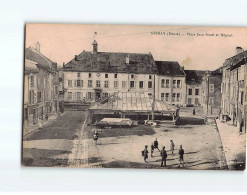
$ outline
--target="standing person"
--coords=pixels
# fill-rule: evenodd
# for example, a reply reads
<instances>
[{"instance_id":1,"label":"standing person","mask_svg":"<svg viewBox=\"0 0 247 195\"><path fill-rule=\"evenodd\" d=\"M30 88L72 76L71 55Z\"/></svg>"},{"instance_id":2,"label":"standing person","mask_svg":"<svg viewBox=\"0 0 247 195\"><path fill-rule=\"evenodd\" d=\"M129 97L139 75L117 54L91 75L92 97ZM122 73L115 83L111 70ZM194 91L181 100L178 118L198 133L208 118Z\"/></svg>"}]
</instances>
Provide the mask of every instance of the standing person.
<instances>
[{"instance_id":1,"label":"standing person","mask_svg":"<svg viewBox=\"0 0 247 195\"><path fill-rule=\"evenodd\" d=\"M145 146L145 147L143 151L142 152L143 158L144 156L144 160L147 164L147 161L146 161L148 158L148 153L149 153L147 148L149 147L146 145Z\"/></svg>"},{"instance_id":2,"label":"standing person","mask_svg":"<svg viewBox=\"0 0 247 195\"><path fill-rule=\"evenodd\" d=\"M242 131L244 124L244 122L243 117L240 122L239 131L239 135L243 134L242 133Z\"/></svg>"},{"instance_id":3,"label":"standing person","mask_svg":"<svg viewBox=\"0 0 247 195\"><path fill-rule=\"evenodd\" d=\"M173 141L174 140L170 140L170 148L173 155L174 153L175 145Z\"/></svg>"},{"instance_id":4,"label":"standing person","mask_svg":"<svg viewBox=\"0 0 247 195\"><path fill-rule=\"evenodd\" d=\"M41 128L42 124L41 118L39 116L38 121L38 128Z\"/></svg>"},{"instance_id":5,"label":"standing person","mask_svg":"<svg viewBox=\"0 0 247 195\"><path fill-rule=\"evenodd\" d=\"M161 158L162 156L161 163L161 167L163 167L163 164L166 168L166 163L167 153L165 149L165 147L164 145L161 151Z\"/></svg>"},{"instance_id":6,"label":"standing person","mask_svg":"<svg viewBox=\"0 0 247 195\"><path fill-rule=\"evenodd\" d=\"M99 135L96 131L96 133L94 133L93 138L95 141L97 145L97 141L99 137Z\"/></svg>"},{"instance_id":7,"label":"standing person","mask_svg":"<svg viewBox=\"0 0 247 195\"><path fill-rule=\"evenodd\" d=\"M151 157L153 157L154 148L154 144L152 142L151 144Z\"/></svg>"},{"instance_id":8,"label":"standing person","mask_svg":"<svg viewBox=\"0 0 247 195\"><path fill-rule=\"evenodd\" d=\"M158 144L157 137L154 142L154 148L158 149L158 151L160 151L158 147Z\"/></svg>"},{"instance_id":9,"label":"standing person","mask_svg":"<svg viewBox=\"0 0 247 195\"><path fill-rule=\"evenodd\" d=\"M193 108L193 115L197 114L196 113L195 108Z\"/></svg>"},{"instance_id":10,"label":"standing person","mask_svg":"<svg viewBox=\"0 0 247 195\"><path fill-rule=\"evenodd\" d=\"M184 163L184 157L183 158L184 154L184 151L182 147L182 145L180 145L180 148L178 153L179 155L179 166L177 167L181 167L180 166L183 161L183 164L182 164L184 168L185 161Z\"/></svg>"}]
</instances>

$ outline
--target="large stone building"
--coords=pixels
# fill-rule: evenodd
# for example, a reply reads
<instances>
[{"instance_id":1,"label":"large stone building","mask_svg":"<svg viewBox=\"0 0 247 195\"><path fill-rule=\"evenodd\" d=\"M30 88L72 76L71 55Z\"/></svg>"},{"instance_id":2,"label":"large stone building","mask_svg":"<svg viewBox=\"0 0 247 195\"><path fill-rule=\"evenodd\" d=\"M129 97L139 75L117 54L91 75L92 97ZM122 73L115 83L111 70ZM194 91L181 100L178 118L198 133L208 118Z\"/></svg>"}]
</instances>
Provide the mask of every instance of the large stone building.
<instances>
[{"instance_id":1,"label":"large stone building","mask_svg":"<svg viewBox=\"0 0 247 195\"><path fill-rule=\"evenodd\" d=\"M117 92L132 92L143 93L153 98L165 101L170 104L174 104L185 105L185 91L183 91L183 87L185 84L185 75L183 70L182 70L177 62L168 62L154 61L152 54L136 53L104 52L98 52L98 45L95 40L93 43L93 51L84 51L78 55L77 55L69 62L63 66L64 78L64 85L65 91L64 96L66 105L71 105L77 103L77 105L87 102L93 102L105 99Z\"/></svg>"},{"instance_id":2,"label":"large stone building","mask_svg":"<svg viewBox=\"0 0 247 195\"><path fill-rule=\"evenodd\" d=\"M222 100L221 104L222 110L222 114L231 116L232 121L231 119L232 124L239 127L240 124L243 119L244 122L242 123L246 124L245 110L244 106L245 100L245 75L247 63L247 51L244 51L241 47L237 47L236 50L236 55L233 56L225 60L223 66L222 89ZM246 127L244 127L244 128L246 132Z\"/></svg>"},{"instance_id":3,"label":"large stone building","mask_svg":"<svg viewBox=\"0 0 247 195\"><path fill-rule=\"evenodd\" d=\"M58 112L58 83L57 64L46 57L40 53L40 47L39 43L36 43L36 48L28 47L30 48L25 49L25 60L24 83L24 125L30 125L37 124L39 117L42 121L46 116L49 116Z\"/></svg>"},{"instance_id":4,"label":"large stone building","mask_svg":"<svg viewBox=\"0 0 247 195\"><path fill-rule=\"evenodd\" d=\"M186 78L186 105L189 106L200 106L202 102L202 79L206 71L192 70L185 70Z\"/></svg>"}]
</instances>

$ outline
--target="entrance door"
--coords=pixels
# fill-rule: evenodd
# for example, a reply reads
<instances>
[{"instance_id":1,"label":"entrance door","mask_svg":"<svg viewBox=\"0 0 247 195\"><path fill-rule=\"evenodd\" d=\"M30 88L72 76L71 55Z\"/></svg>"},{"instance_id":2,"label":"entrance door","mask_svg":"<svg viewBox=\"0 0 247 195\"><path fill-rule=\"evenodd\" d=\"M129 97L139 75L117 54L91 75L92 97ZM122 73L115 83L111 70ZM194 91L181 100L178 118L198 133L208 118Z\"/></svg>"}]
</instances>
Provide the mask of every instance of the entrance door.
<instances>
[{"instance_id":1,"label":"entrance door","mask_svg":"<svg viewBox=\"0 0 247 195\"><path fill-rule=\"evenodd\" d=\"M95 97L96 101L100 99L100 92L96 92Z\"/></svg>"},{"instance_id":2,"label":"entrance door","mask_svg":"<svg viewBox=\"0 0 247 195\"><path fill-rule=\"evenodd\" d=\"M191 105L192 103L192 98L188 98L188 105Z\"/></svg>"}]
</instances>

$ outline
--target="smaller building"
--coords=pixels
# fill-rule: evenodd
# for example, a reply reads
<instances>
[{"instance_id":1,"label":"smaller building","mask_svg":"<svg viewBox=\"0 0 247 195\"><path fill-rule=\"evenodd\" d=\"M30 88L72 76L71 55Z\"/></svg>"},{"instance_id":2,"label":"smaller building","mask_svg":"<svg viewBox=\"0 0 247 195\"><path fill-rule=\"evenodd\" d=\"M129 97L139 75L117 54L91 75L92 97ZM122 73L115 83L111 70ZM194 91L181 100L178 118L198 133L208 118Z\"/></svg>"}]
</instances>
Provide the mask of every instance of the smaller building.
<instances>
[{"instance_id":1,"label":"smaller building","mask_svg":"<svg viewBox=\"0 0 247 195\"><path fill-rule=\"evenodd\" d=\"M221 112L221 96L222 98L221 91L222 73L222 69L221 67L214 71L208 71L203 75L202 80L202 86L201 84L202 91L202 95L201 93L202 99L202 104L201 104L204 111L207 115L211 115L218 116Z\"/></svg>"},{"instance_id":2,"label":"smaller building","mask_svg":"<svg viewBox=\"0 0 247 195\"><path fill-rule=\"evenodd\" d=\"M155 86L156 92L156 99L163 101L165 101L167 104L179 106L185 106L186 102L186 90L185 75L184 68L180 66L178 62L174 61L155 61L157 68L158 73L157 76L155 83L156 83L156 88Z\"/></svg>"},{"instance_id":3,"label":"smaller building","mask_svg":"<svg viewBox=\"0 0 247 195\"><path fill-rule=\"evenodd\" d=\"M201 86L202 82L202 78L206 72L207 71L191 70L185 70L186 78L186 105L189 106L200 106L202 102L202 88Z\"/></svg>"}]
</instances>

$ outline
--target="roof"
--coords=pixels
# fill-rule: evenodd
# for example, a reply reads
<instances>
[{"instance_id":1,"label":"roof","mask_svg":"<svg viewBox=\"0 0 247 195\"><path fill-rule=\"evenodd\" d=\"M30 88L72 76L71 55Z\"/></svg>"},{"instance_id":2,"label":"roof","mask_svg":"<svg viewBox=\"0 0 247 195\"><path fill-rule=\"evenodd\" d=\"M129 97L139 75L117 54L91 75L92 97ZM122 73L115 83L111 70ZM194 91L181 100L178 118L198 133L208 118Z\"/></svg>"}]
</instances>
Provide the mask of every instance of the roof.
<instances>
[{"instance_id":1,"label":"roof","mask_svg":"<svg viewBox=\"0 0 247 195\"><path fill-rule=\"evenodd\" d=\"M95 72L99 72L120 73L153 74L157 74L157 69L152 54L134 53L102 52L98 52L96 55L89 51L84 51L77 56L77 60L73 59L71 61L64 65L63 70L66 71L72 71ZM129 63L126 63L126 58L129 57Z\"/></svg>"},{"instance_id":2,"label":"roof","mask_svg":"<svg viewBox=\"0 0 247 195\"><path fill-rule=\"evenodd\" d=\"M133 92L118 92L108 98L108 101L102 101L105 103L96 104L89 108L91 110L114 111L135 112L151 112L153 111L152 107L153 99L148 96L148 94ZM154 100L154 112L167 113L171 114L176 112L178 108L174 106L168 104L163 101L158 100Z\"/></svg>"},{"instance_id":3,"label":"roof","mask_svg":"<svg viewBox=\"0 0 247 195\"><path fill-rule=\"evenodd\" d=\"M24 73L27 74L34 73L38 73L38 69L36 65L37 65L37 63L29 60L25 60L25 69Z\"/></svg>"},{"instance_id":4,"label":"roof","mask_svg":"<svg viewBox=\"0 0 247 195\"><path fill-rule=\"evenodd\" d=\"M243 60L243 59L247 57L247 50L245 51L244 51L227 59L225 61L223 64L223 66L230 66L234 65L233 66L237 64Z\"/></svg>"},{"instance_id":5,"label":"roof","mask_svg":"<svg viewBox=\"0 0 247 195\"><path fill-rule=\"evenodd\" d=\"M185 76L185 74L181 67L180 66L178 62L172 61L155 61L157 67L158 73L159 75L174 76Z\"/></svg>"},{"instance_id":6,"label":"roof","mask_svg":"<svg viewBox=\"0 0 247 195\"><path fill-rule=\"evenodd\" d=\"M186 75L186 83L189 84L201 84L203 75L207 72L206 71L196 70L184 70L184 71Z\"/></svg>"},{"instance_id":7,"label":"roof","mask_svg":"<svg viewBox=\"0 0 247 195\"><path fill-rule=\"evenodd\" d=\"M37 63L37 66L48 69L49 70L56 69L57 63L56 63L52 61L42 54L33 48L31 47L25 49L25 58L26 60L30 60Z\"/></svg>"}]
</instances>

